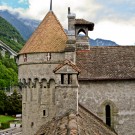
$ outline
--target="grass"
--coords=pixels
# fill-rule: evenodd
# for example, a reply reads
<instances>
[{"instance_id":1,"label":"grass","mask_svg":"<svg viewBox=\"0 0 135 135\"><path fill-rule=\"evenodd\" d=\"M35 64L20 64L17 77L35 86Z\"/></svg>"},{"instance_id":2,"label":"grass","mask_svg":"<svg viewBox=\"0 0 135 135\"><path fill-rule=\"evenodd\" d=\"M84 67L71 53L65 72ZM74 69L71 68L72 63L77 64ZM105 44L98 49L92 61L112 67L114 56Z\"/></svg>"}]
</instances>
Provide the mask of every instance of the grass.
<instances>
[{"instance_id":1,"label":"grass","mask_svg":"<svg viewBox=\"0 0 135 135\"><path fill-rule=\"evenodd\" d=\"M9 116L0 115L0 123L3 123L14 120L16 118Z\"/></svg>"}]
</instances>

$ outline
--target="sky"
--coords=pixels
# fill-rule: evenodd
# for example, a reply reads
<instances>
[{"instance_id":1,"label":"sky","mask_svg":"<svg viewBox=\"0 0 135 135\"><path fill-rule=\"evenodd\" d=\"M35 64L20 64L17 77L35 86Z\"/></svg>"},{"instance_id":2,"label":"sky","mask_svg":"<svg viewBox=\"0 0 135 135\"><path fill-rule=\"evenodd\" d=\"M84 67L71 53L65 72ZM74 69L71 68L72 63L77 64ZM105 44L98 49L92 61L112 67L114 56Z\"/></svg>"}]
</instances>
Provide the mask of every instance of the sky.
<instances>
[{"instance_id":1,"label":"sky","mask_svg":"<svg viewBox=\"0 0 135 135\"><path fill-rule=\"evenodd\" d=\"M89 32L89 37L94 39L99 38L111 40L116 42L117 44L122 45L135 45L135 13L135 0L63 0L52 0L53 2L53 10L59 20L65 29L66 27L67 29L67 11L69 6L71 8L71 12L76 14L76 18L83 18L87 20L87 21L94 22L95 25L94 30L95 31ZM0 9L7 9L14 13L14 12L18 12L23 16L28 17L33 19L42 20L49 10L50 6L50 0L0 0Z\"/></svg>"}]
</instances>

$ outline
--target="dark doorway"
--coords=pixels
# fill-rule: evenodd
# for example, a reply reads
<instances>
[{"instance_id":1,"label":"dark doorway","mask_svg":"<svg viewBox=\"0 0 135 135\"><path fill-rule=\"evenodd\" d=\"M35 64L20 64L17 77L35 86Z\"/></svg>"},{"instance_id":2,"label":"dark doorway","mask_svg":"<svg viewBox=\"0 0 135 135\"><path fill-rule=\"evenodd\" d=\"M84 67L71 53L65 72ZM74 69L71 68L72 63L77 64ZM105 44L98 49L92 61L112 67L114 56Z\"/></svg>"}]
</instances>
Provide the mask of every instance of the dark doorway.
<instances>
[{"instance_id":1,"label":"dark doorway","mask_svg":"<svg viewBox=\"0 0 135 135\"><path fill-rule=\"evenodd\" d=\"M111 127L111 110L110 105L106 105L106 109L105 107L106 111L106 124Z\"/></svg>"}]
</instances>

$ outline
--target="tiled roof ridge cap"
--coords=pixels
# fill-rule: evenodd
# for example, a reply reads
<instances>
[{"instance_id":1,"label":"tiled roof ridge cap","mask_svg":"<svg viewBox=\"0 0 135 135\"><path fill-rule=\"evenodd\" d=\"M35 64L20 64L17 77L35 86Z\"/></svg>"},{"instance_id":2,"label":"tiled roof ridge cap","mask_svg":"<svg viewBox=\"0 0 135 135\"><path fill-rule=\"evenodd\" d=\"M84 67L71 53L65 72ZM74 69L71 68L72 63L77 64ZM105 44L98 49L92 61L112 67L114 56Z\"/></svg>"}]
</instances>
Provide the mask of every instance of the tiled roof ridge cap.
<instances>
[{"instance_id":1,"label":"tiled roof ridge cap","mask_svg":"<svg viewBox=\"0 0 135 135\"><path fill-rule=\"evenodd\" d=\"M81 70L71 61L67 59L65 59L62 64L59 64L53 71L54 73L62 67L66 65L68 65L72 67L74 67L72 68L79 72L81 72Z\"/></svg>"},{"instance_id":2,"label":"tiled roof ridge cap","mask_svg":"<svg viewBox=\"0 0 135 135\"><path fill-rule=\"evenodd\" d=\"M74 114L77 120L78 115L77 114L74 110L69 110L69 111L60 116L55 117L51 119L51 120L46 123L42 125L36 133L35 135L39 135L39 131L41 134L42 130L41 129L47 128L51 126L49 125L53 122L56 122L63 119L65 117L69 117L69 115Z\"/></svg>"}]
</instances>

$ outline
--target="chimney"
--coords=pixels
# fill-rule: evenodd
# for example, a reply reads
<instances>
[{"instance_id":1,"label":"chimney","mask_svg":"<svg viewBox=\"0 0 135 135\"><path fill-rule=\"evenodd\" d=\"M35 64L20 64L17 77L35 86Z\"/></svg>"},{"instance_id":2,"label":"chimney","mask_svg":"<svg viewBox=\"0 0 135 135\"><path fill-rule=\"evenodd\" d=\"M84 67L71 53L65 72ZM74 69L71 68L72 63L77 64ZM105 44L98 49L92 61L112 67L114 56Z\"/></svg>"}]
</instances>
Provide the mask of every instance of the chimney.
<instances>
[{"instance_id":1,"label":"chimney","mask_svg":"<svg viewBox=\"0 0 135 135\"><path fill-rule=\"evenodd\" d=\"M69 32L74 31L75 33L75 25L74 27L76 15L75 14L70 12L70 7L68 7L68 31L71 31Z\"/></svg>"}]
</instances>

